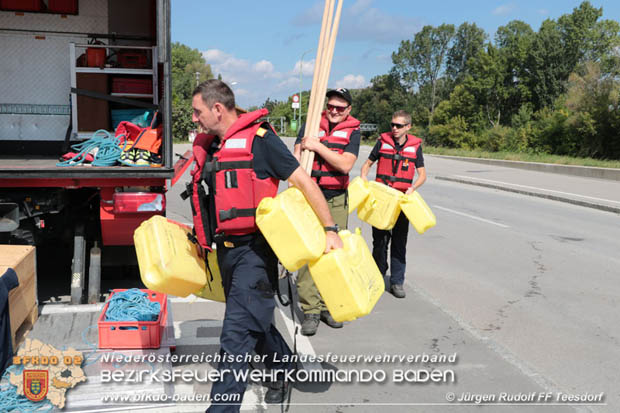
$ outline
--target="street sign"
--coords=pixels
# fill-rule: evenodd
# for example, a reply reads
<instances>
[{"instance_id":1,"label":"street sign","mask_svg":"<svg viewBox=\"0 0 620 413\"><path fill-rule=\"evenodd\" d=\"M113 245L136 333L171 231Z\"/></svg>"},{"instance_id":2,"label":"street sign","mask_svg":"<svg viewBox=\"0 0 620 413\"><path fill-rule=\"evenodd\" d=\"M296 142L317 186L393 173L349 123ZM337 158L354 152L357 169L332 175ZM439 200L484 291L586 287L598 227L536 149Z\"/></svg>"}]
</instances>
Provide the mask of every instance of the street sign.
<instances>
[{"instance_id":1,"label":"street sign","mask_svg":"<svg viewBox=\"0 0 620 413\"><path fill-rule=\"evenodd\" d=\"M293 103L298 103L299 101L299 95L293 95L292 99L293 101Z\"/></svg>"},{"instance_id":2,"label":"street sign","mask_svg":"<svg viewBox=\"0 0 620 413\"><path fill-rule=\"evenodd\" d=\"M295 109L299 109L300 107L300 106L299 102L292 102L292 108Z\"/></svg>"}]
</instances>

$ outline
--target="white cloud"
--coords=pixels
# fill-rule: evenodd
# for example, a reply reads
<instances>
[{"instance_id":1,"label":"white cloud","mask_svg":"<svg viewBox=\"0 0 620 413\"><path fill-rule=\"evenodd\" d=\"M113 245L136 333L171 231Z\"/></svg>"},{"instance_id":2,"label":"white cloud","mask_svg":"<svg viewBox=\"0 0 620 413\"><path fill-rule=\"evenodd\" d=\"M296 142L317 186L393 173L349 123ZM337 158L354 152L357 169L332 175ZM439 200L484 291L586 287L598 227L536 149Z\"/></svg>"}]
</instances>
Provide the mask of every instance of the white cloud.
<instances>
[{"instance_id":1,"label":"white cloud","mask_svg":"<svg viewBox=\"0 0 620 413\"><path fill-rule=\"evenodd\" d=\"M315 59L297 60L290 70L280 72L271 61L263 59L255 61L238 57L233 54L217 49L210 49L202 52L207 63L211 65L214 75L221 74L223 80L231 86L237 98L237 103L242 107L248 107L252 105L260 105L268 98L282 100L295 93L299 92L300 88L306 90L310 88L312 77L314 73ZM359 74L348 74L339 80L330 82L334 87L361 88L368 86L368 82L364 76ZM300 82L300 66L302 74L303 87Z\"/></svg>"},{"instance_id":2,"label":"white cloud","mask_svg":"<svg viewBox=\"0 0 620 413\"><path fill-rule=\"evenodd\" d=\"M502 5L496 8L492 11L492 14L497 15L506 15L511 13L517 7L512 3L508 4Z\"/></svg>"},{"instance_id":3,"label":"white cloud","mask_svg":"<svg viewBox=\"0 0 620 413\"><path fill-rule=\"evenodd\" d=\"M540 9L539 8L538 13L542 15L547 15L549 14L549 10L545 9Z\"/></svg>"},{"instance_id":4,"label":"white cloud","mask_svg":"<svg viewBox=\"0 0 620 413\"><path fill-rule=\"evenodd\" d=\"M309 61L308 60L304 60L301 68L302 74L302 76L312 76L314 72L315 59L313 59ZM295 73L299 74L301 61L297 61L295 64L294 68L292 69L291 74Z\"/></svg>"},{"instance_id":5,"label":"white cloud","mask_svg":"<svg viewBox=\"0 0 620 413\"><path fill-rule=\"evenodd\" d=\"M211 65L214 74L221 74L224 81L229 82L237 81L238 82L243 82L250 79L258 78L262 79L271 78L278 78L283 75L276 71L274 65L269 61L265 60L261 60L255 63L249 61L244 59L239 59L232 55L218 49L210 49L202 53L207 63Z\"/></svg>"},{"instance_id":6,"label":"white cloud","mask_svg":"<svg viewBox=\"0 0 620 413\"><path fill-rule=\"evenodd\" d=\"M202 53L207 63L211 64L212 68L217 72L222 73L222 77L226 73L238 73L250 70L250 64L247 60L239 59L218 49L210 49ZM238 80L239 79L233 78L230 81Z\"/></svg>"},{"instance_id":7,"label":"white cloud","mask_svg":"<svg viewBox=\"0 0 620 413\"><path fill-rule=\"evenodd\" d=\"M276 86L279 89L291 89L296 87L299 88L300 86L300 80L298 76L297 77L293 76L291 76L286 79L278 83Z\"/></svg>"},{"instance_id":8,"label":"white cloud","mask_svg":"<svg viewBox=\"0 0 620 413\"><path fill-rule=\"evenodd\" d=\"M300 86L299 70L301 61L296 62L292 69L288 71L278 71L271 61L263 59L256 61L240 58L219 49L210 49L202 52L207 63L211 65L214 75L221 74L223 80L231 86L237 98L238 104L243 107L262 104L268 97L280 99L284 96L291 95L299 90ZM303 60L302 73L306 88L313 74L314 60Z\"/></svg>"},{"instance_id":9,"label":"white cloud","mask_svg":"<svg viewBox=\"0 0 620 413\"><path fill-rule=\"evenodd\" d=\"M357 15L362 14L365 10L369 9L371 5L373 0L357 0L350 8L350 10L352 14Z\"/></svg>"},{"instance_id":10,"label":"white cloud","mask_svg":"<svg viewBox=\"0 0 620 413\"><path fill-rule=\"evenodd\" d=\"M253 65L252 70L258 74L261 74L265 78L279 78L283 75L276 71L274 65L269 61L265 60L261 60Z\"/></svg>"},{"instance_id":11,"label":"white cloud","mask_svg":"<svg viewBox=\"0 0 620 413\"><path fill-rule=\"evenodd\" d=\"M338 88L342 87L352 89L356 89L363 88L369 85L363 75L357 75L349 74L343 77L345 78L339 80L335 82L335 87Z\"/></svg>"},{"instance_id":12,"label":"white cloud","mask_svg":"<svg viewBox=\"0 0 620 413\"><path fill-rule=\"evenodd\" d=\"M321 24L324 8L324 2L315 2L311 7L305 10L301 13L295 16L292 20L293 25L300 25L304 26L316 24Z\"/></svg>"},{"instance_id":13,"label":"white cloud","mask_svg":"<svg viewBox=\"0 0 620 413\"><path fill-rule=\"evenodd\" d=\"M396 11L391 14L387 14L381 10L372 6L373 0L357 0L354 4L343 9L339 27L338 39L353 41L369 41L381 43L392 43L411 38L422 27L421 18L406 17ZM296 16L292 21L293 25L321 25L324 2L315 2L312 6Z\"/></svg>"}]
</instances>

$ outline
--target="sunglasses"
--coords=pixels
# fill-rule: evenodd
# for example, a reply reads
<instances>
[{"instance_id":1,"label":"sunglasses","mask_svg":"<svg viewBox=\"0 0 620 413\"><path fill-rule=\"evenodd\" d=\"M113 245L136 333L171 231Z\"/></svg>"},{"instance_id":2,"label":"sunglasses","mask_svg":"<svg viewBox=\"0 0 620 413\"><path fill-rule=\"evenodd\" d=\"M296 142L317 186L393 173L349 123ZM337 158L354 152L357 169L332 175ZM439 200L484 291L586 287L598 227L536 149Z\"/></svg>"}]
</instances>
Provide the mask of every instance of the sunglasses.
<instances>
[{"instance_id":1,"label":"sunglasses","mask_svg":"<svg viewBox=\"0 0 620 413\"><path fill-rule=\"evenodd\" d=\"M338 106L330 104L327 104L326 107L328 111L332 111L334 110L338 112L338 113L342 113L350 106Z\"/></svg>"},{"instance_id":2,"label":"sunglasses","mask_svg":"<svg viewBox=\"0 0 620 413\"><path fill-rule=\"evenodd\" d=\"M399 129L404 127L408 125L409 124L405 124L393 123L393 122L390 124L393 129L395 127Z\"/></svg>"}]
</instances>

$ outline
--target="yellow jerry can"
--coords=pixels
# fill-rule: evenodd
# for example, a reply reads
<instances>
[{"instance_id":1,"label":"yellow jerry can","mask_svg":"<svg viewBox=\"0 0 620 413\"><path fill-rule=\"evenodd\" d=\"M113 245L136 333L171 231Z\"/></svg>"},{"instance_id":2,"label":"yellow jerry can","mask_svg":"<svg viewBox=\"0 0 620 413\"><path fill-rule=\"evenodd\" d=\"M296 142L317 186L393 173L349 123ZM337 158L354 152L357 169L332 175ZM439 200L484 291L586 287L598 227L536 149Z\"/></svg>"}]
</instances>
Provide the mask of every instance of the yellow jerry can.
<instances>
[{"instance_id":1,"label":"yellow jerry can","mask_svg":"<svg viewBox=\"0 0 620 413\"><path fill-rule=\"evenodd\" d=\"M351 181L347 189L348 193L348 203L349 201L348 210L349 214L353 212L368 196L370 194L370 190L368 186L368 182L364 181L361 177L358 176Z\"/></svg>"},{"instance_id":2,"label":"yellow jerry can","mask_svg":"<svg viewBox=\"0 0 620 413\"><path fill-rule=\"evenodd\" d=\"M198 254L197 246L188 239L189 228L169 220L162 216L156 215L143 222L134 232L134 240L141 278L146 287L157 292L184 297L202 288L206 282L206 278L204 261Z\"/></svg>"},{"instance_id":3,"label":"yellow jerry can","mask_svg":"<svg viewBox=\"0 0 620 413\"><path fill-rule=\"evenodd\" d=\"M294 187L290 187L273 198L269 197L264 198L259 204L256 213L256 222L258 227L282 264L287 270L294 272L310 261L316 260L324 252L326 244L326 238L323 226L300 190Z\"/></svg>"},{"instance_id":4,"label":"yellow jerry can","mask_svg":"<svg viewBox=\"0 0 620 413\"><path fill-rule=\"evenodd\" d=\"M385 289L383 278L358 228L352 233L347 230L340 231L339 235L343 241L344 247L325 254L319 259L309 264L310 273L332 317L337 321L350 321L369 314Z\"/></svg>"},{"instance_id":5,"label":"yellow jerry can","mask_svg":"<svg viewBox=\"0 0 620 413\"><path fill-rule=\"evenodd\" d=\"M193 293L196 296L214 301L225 302L225 296L220 272L218 263L216 249L207 254L208 267L206 270L206 285L199 290Z\"/></svg>"},{"instance_id":6,"label":"yellow jerry can","mask_svg":"<svg viewBox=\"0 0 620 413\"><path fill-rule=\"evenodd\" d=\"M371 193L368 196L360 205L357 212L359 219L379 229L386 230L392 229L396 222L400 213L400 199L403 195L403 193L384 184L375 181L371 181L367 183Z\"/></svg>"},{"instance_id":7,"label":"yellow jerry can","mask_svg":"<svg viewBox=\"0 0 620 413\"><path fill-rule=\"evenodd\" d=\"M422 197L416 190L412 193L402 197L400 204L401 209L418 233L423 234L426 230L435 226L436 224L436 217Z\"/></svg>"}]
</instances>

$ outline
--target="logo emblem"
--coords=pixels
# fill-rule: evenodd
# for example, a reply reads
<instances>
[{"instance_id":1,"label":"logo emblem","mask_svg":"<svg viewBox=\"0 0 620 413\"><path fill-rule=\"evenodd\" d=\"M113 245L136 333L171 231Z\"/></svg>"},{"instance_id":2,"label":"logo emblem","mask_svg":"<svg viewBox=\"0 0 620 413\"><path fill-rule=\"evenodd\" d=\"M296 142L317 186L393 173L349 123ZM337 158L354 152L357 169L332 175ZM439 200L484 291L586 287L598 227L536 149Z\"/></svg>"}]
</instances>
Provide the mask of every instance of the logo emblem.
<instances>
[{"instance_id":1,"label":"logo emblem","mask_svg":"<svg viewBox=\"0 0 620 413\"><path fill-rule=\"evenodd\" d=\"M48 370L23 370L23 379L24 395L30 400L36 402L42 401L46 396L48 392Z\"/></svg>"}]
</instances>

